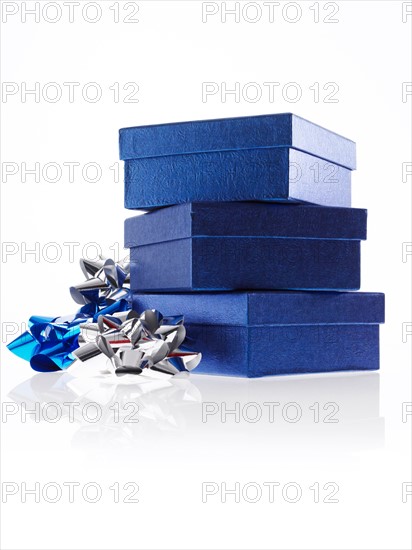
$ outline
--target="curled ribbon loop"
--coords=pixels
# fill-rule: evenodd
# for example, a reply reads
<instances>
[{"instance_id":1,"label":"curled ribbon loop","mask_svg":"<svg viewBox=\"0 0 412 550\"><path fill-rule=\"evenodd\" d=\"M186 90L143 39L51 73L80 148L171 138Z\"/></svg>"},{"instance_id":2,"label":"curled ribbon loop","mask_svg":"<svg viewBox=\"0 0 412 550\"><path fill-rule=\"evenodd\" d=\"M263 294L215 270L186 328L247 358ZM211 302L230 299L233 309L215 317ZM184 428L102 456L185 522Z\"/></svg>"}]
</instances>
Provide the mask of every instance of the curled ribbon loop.
<instances>
[{"instance_id":1,"label":"curled ribbon loop","mask_svg":"<svg viewBox=\"0 0 412 550\"><path fill-rule=\"evenodd\" d=\"M117 375L140 374L145 367L169 374L193 370L201 361L201 354L184 348L183 345L186 335L183 316L163 317L161 313L155 310L148 310L140 314L130 309L130 265L127 261L115 262L111 259L101 257L95 261L80 259L80 267L87 280L70 288L70 293L74 301L82 307L74 314L62 317L31 316L27 330L7 346L17 356L29 361L32 368L37 371L48 372L68 368L75 360L86 361L100 354L105 355L109 360L111 371Z\"/></svg>"}]
</instances>

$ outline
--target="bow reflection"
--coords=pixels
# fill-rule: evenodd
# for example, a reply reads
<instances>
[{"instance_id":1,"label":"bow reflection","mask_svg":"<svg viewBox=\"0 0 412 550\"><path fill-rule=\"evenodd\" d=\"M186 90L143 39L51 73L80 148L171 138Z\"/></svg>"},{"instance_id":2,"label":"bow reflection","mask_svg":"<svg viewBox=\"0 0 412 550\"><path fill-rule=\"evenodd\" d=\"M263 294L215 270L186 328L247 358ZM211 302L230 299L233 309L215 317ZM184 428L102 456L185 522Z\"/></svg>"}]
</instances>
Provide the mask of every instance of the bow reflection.
<instances>
[{"instance_id":1,"label":"bow reflection","mask_svg":"<svg viewBox=\"0 0 412 550\"><path fill-rule=\"evenodd\" d=\"M102 374L91 376L79 376L69 371L36 374L18 385L9 393L9 397L23 409L38 412L26 416L36 421L54 423L55 419L80 426L73 440L73 446L95 446L100 442L104 445L133 443L134 438L149 430L168 431L184 429L188 414L193 414L194 409L198 408L197 415L201 415L201 394L186 373L171 376L160 373L153 373L149 376L142 375L138 377L131 374L119 378Z\"/></svg>"}]
</instances>

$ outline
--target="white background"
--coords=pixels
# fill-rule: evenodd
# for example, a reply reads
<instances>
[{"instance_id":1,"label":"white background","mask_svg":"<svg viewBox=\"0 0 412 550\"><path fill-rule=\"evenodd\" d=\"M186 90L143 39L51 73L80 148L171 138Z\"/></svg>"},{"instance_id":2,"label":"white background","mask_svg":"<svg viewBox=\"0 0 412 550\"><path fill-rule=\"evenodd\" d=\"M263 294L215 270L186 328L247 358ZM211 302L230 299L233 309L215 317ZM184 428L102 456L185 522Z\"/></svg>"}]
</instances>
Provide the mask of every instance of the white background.
<instances>
[{"instance_id":1,"label":"white background","mask_svg":"<svg viewBox=\"0 0 412 550\"><path fill-rule=\"evenodd\" d=\"M60 21L53 23L29 15L22 21L23 2L11 2L19 11L2 23L2 80L16 85L18 93L2 97L2 162L16 163L19 173L2 180L2 239L11 254L3 255L1 399L8 403L82 402L99 402L105 417L95 424L81 417L50 422L23 422L19 412L2 418L2 481L16 484L94 482L102 486L102 499L93 505L77 494L73 504L64 495L58 503L22 501L20 491L2 505L1 542L6 549L253 548L306 549L402 549L411 548L410 497L402 503L402 484L411 481L410 460L411 415L402 422L402 404L411 402L410 337L402 338L403 323L411 322L410 299L411 256L402 258L403 243L411 241L411 177L402 180L402 163L410 162L411 95L402 100L402 83L410 81L411 16L402 22L403 3L395 1L341 1L333 24L322 21L334 8L318 2L320 22L314 23L314 1L295 3L284 12L285 2L274 8L274 22L269 22L269 8L259 3L263 16L254 23L257 2L236 22L233 15L222 23L222 2L209 4L220 11L202 22L202 1L138 1L138 23L123 22L135 3L100 1L101 17L97 23L87 23L78 6L71 24L65 7ZM289 377L254 380L216 378L192 374L189 380L117 387L97 379L81 377L82 372L35 376L28 365L4 348L13 337L8 332L35 313L54 316L75 311L67 288L83 278L77 263L87 242L97 242L108 256L113 254L113 245L122 247L124 217L122 176L115 182L111 168L118 160L117 131L123 126L290 111L357 141L358 169L353 175L353 206L369 208L368 241L362 244L362 290L386 292L386 324L381 327L381 371L377 373ZM35 163L99 163L103 173L99 182L86 182L78 171L74 183L65 175L56 183L20 177L23 162L31 169ZM259 502L236 501L231 495L222 503L220 492L202 503L202 483L257 484L280 482L273 503L264 491ZM255 401L264 413L259 422L221 420L218 413L202 423L202 402L227 403L228 409ZM263 90L259 101L215 95L202 99L202 82L227 83L227 88L254 82ZM64 93L56 103L20 94L23 86L32 87L56 81ZM139 423L114 422L109 406L130 401L139 403ZM114 502L112 487L115 482L139 484L138 503ZM93 104L82 97L81 88L92 81L101 87L102 99ZM295 504L282 497L282 488L289 482L298 483L303 495ZM283 405L296 401L303 417L293 424L281 415ZM293 104L281 95L283 87L292 81L300 87L303 96ZM338 484L338 503L323 503L326 482ZM339 86L336 103L325 103L323 86L332 81ZM138 83L137 103L125 103L124 83ZM338 403L337 423L323 423L327 402ZM280 402L274 422L269 422L263 402ZM79 82L72 103L62 82ZM263 82L280 82L272 103ZM321 403L321 422L314 422L312 404ZM321 502L314 503L312 484L321 484ZM313 83L320 83L320 100L314 101ZM119 102L115 102L111 85L120 85ZM73 259L69 256L68 242L77 243ZM37 247L37 253L28 256L23 251ZM119 23L114 21L116 3L119 8ZM55 18L52 5L45 18ZM62 258L51 262L57 250ZM94 19L93 6L86 15Z\"/></svg>"}]
</instances>

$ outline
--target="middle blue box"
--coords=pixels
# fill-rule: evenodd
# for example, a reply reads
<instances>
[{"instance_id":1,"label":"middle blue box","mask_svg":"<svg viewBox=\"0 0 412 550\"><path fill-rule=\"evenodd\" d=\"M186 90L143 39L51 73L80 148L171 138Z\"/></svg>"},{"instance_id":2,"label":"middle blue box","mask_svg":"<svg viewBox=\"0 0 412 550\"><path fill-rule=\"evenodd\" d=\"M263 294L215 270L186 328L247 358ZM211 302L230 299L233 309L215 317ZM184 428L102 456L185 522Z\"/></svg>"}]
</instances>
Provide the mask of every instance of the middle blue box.
<instances>
[{"instance_id":1,"label":"middle blue box","mask_svg":"<svg viewBox=\"0 0 412 550\"><path fill-rule=\"evenodd\" d=\"M130 248L131 274L131 290L139 292L191 292L265 289L318 290L358 290L360 286L360 241L366 239L367 210L362 209L284 204L246 202L242 203L190 203L169 207L127 219L125 223L125 247Z\"/></svg>"}]
</instances>

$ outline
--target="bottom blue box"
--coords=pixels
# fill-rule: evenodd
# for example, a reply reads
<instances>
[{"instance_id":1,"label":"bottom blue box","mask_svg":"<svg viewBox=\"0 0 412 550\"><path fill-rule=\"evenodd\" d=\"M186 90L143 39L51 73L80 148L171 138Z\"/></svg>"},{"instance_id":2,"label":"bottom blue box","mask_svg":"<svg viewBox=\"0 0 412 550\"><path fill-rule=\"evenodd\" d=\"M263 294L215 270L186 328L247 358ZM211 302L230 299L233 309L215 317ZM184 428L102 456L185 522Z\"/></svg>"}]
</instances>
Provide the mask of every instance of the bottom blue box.
<instances>
[{"instance_id":1,"label":"bottom blue box","mask_svg":"<svg viewBox=\"0 0 412 550\"><path fill-rule=\"evenodd\" d=\"M188 337L187 345L204 355L195 373L250 377L258 377L271 375L360 370L375 370L379 368L379 324L384 322L384 295L379 293L347 292L340 293L318 292L248 292L188 294L135 294L133 298L133 308L140 312L146 309L157 309L165 315L184 314Z\"/></svg>"}]
</instances>

